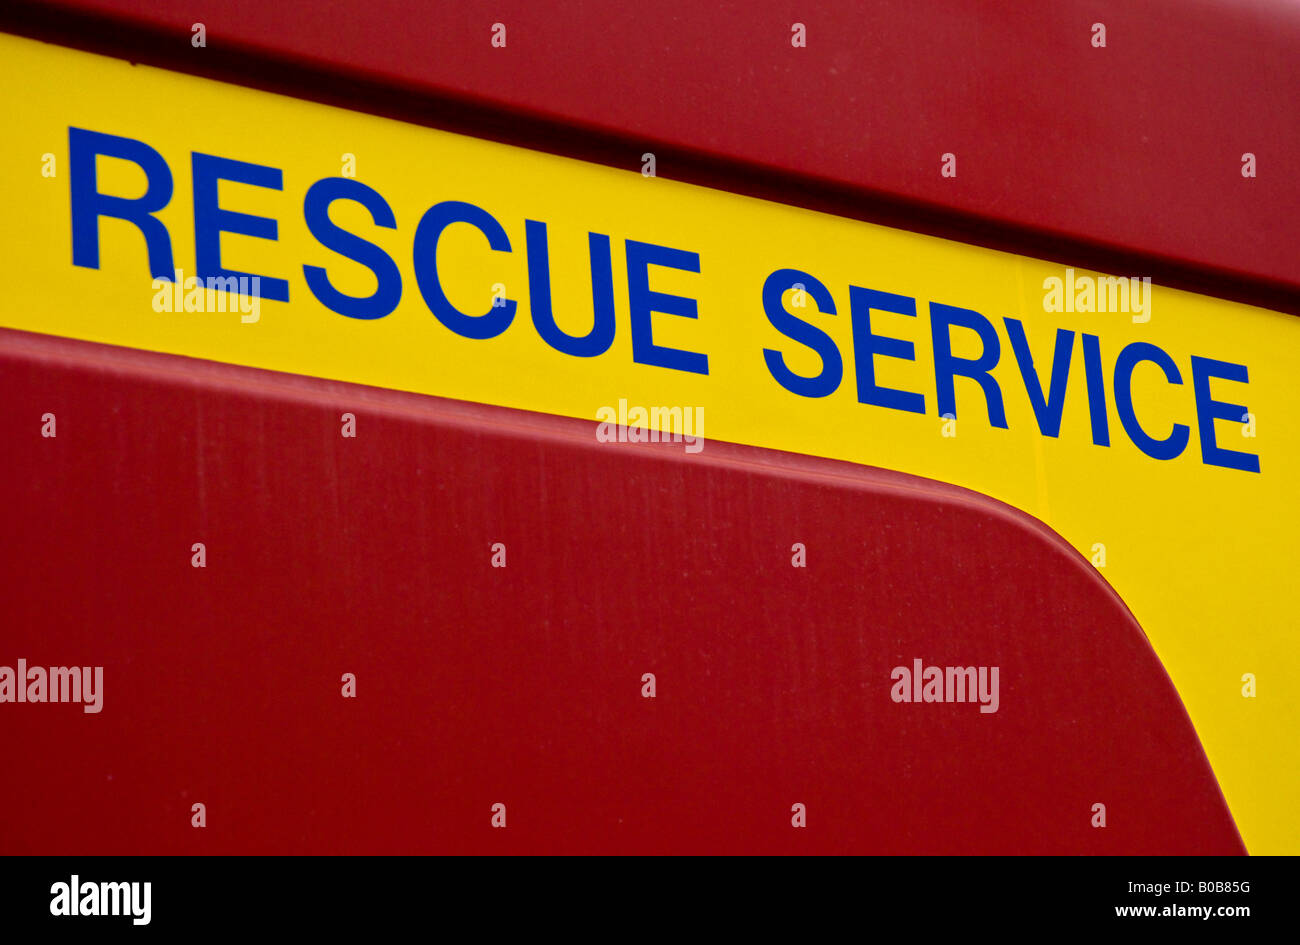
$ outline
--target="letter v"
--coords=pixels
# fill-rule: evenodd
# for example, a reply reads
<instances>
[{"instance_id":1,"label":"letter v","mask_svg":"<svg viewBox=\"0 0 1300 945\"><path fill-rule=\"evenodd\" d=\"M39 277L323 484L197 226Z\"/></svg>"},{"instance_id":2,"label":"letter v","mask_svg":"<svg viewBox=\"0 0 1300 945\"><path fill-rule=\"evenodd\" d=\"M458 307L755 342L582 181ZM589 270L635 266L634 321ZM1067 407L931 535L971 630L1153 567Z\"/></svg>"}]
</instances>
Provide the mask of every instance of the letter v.
<instances>
[{"instance_id":1,"label":"letter v","mask_svg":"<svg viewBox=\"0 0 1300 945\"><path fill-rule=\"evenodd\" d=\"M1033 356L1029 348L1022 323L1016 319L1004 318L1010 342L1033 410L1042 435L1058 438L1061 425L1066 387L1072 354L1074 332L1066 329L1057 330L1052 366L1049 394L1044 398L1041 380L1034 366Z\"/></svg>"}]
</instances>

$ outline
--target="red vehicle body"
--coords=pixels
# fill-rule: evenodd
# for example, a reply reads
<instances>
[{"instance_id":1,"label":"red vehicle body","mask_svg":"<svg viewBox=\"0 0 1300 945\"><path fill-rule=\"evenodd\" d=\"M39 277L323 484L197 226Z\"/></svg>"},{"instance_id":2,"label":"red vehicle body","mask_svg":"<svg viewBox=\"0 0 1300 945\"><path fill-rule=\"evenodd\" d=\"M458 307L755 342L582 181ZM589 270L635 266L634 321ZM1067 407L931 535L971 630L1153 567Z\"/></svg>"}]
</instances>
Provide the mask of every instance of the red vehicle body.
<instances>
[{"instance_id":1,"label":"red vehicle body","mask_svg":"<svg viewBox=\"0 0 1300 945\"><path fill-rule=\"evenodd\" d=\"M354 852L1245 853L1245 848L1176 689L1125 604L1073 548L1033 518L980 494L899 473L723 442L697 458L652 446L600 450L588 422L6 330L0 330L0 439L6 447L5 654L70 649L118 667L111 724L90 726L78 715L27 712L0 728L0 751L40 761L3 788L3 852L206 853ZM959 3L816 4L806 62L791 59L788 8L777 3L584 5L452 3L205 3L206 49L186 43L195 11L131 0L20 3L3 14L5 31L615 166L655 151L660 175L1045 258L1125 272L1139 264L1165 285L1300 312L1300 183L1292 173L1261 173L1245 200L1216 169L1247 151L1280 156L1300 152L1300 9L1279 3ZM865 687L854 668L869 660L901 660L916 650L981 654L1023 670L1015 704L988 726L977 712L900 716L886 689ZM51 446L20 434L49 402L71 418L112 406L113 420ZM174 550L199 533L220 550L198 576ZM346 445L336 436L337 414L362 403L369 436ZM1080 813L1100 797L1129 814L1096 831ZM511 57L495 57L479 36L498 20L511 29ZM806 572L788 566L794 532L827 562ZM1105 53L1061 37L1106 23ZM962 185L933 173L942 152L959 154ZM508 570L483 566L495 541L510 546ZM356 674L358 699L339 699L340 672ZM493 804L509 806L509 830L490 829ZM1185 67L1151 74L1148 50ZM790 829L794 804L804 805L809 830ZM191 827L193 803L206 804L207 828ZM641 698L644 673L656 675L657 698Z\"/></svg>"}]
</instances>

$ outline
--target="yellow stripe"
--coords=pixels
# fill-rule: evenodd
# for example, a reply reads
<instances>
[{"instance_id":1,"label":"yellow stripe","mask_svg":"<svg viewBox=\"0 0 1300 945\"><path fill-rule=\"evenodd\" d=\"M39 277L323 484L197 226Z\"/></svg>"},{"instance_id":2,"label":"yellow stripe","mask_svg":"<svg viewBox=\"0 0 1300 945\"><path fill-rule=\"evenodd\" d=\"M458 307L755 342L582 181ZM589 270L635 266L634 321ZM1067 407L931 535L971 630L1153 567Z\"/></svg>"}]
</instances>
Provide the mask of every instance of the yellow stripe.
<instances>
[{"instance_id":1,"label":"yellow stripe","mask_svg":"<svg viewBox=\"0 0 1300 945\"><path fill-rule=\"evenodd\" d=\"M1293 613L1299 411L1293 389L1300 372L1300 323L1289 316L1159 287L1152 288L1150 321L1136 324L1128 313L1045 312L1043 280L1066 275L1061 266L641 175L641 154L628 154L628 170L597 166L2 36L0 70L15 94L5 97L0 189L7 222L0 237L7 282L0 323L21 329L591 419L603 405L701 406L708 437L854 461L951 482L996 497L1044 520L1089 557L1104 543L1104 576L1129 602L1183 696L1251 852L1300 853L1300 819L1294 802L1300 765L1300 674ZM128 221L102 219L100 268L72 265L69 126L143 141L163 156L174 178L175 195L162 212L177 266L194 273L191 151L283 169L283 191L224 182L221 206L278 220L278 241L228 234L221 240L225 267L289 280L290 303L263 300L255 324L225 312L156 313L142 234ZM321 246L304 223L303 198L314 181L341 175L345 154L355 155L356 179L380 193L396 215L396 229L377 228L361 205L339 201L331 211L336 223L383 248L401 270L402 296L394 312L375 321L342 317L318 302L304 282L302 266L322 266L340 291L366 296L377 284L368 269ZM514 251L491 252L483 235L464 223L448 228L436 260L451 302L469 313L487 312L494 282L520 306L509 329L487 341L458 337L433 315L419 292L412 255L417 224L429 206L448 200L472 202L500 221ZM760 300L765 278L783 266L805 270L830 288L839 314L789 309L832 337L844 361L844 381L825 398L801 397L780 387L764 363L763 348L781 350L792 370L814 375L820 359L771 327ZM1003 395L1009 430L990 426L977 382L957 378L958 435L942 436L930 335L932 301L976 310L996 328L1003 350L993 375ZM588 231L611 238L617 332L609 351L588 359L561 354L543 343L530 318L524 220L548 224L553 292L559 325L579 335L593 324ZM1093 446L1079 340L1076 336L1060 438L1040 434L1002 317L1021 319L1043 383L1047 385L1057 327L1100 337L1112 446ZM651 267L651 289L696 299L700 317L653 316L655 343L708 355L708 376L634 362L630 333L627 239L699 253L700 273ZM878 383L924 395L924 415L862 404L856 396L850 284L915 298L918 316L873 312L875 331L915 343L915 361L876 357ZM1259 455L1262 473L1243 472L1202 462L1190 359L1194 354L1248 366L1249 384L1214 381L1216 398L1250 407L1259 436L1247 439L1239 423L1217 423L1221 445ZM1188 450L1170 462L1151 459L1129 441L1116 414L1111 378L1118 351L1134 341L1152 342L1172 357L1184 381L1172 386L1150 362L1136 368L1133 387L1137 416L1158 437L1177 421L1192 427ZM100 158L100 191L129 197L145 192L145 174L130 162ZM957 353L979 353L970 331L952 330ZM1242 697L1244 673L1258 675L1258 697ZM1061 626L1061 634L1088 634L1090 627Z\"/></svg>"}]
</instances>

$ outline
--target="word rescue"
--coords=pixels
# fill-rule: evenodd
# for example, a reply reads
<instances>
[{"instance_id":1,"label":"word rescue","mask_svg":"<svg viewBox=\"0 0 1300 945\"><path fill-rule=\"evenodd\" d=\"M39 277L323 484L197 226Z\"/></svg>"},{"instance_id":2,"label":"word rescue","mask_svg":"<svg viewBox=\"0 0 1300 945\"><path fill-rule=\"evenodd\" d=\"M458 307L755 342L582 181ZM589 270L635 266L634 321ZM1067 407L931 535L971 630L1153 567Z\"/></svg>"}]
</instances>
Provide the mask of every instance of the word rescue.
<instances>
[{"instance_id":1,"label":"word rescue","mask_svg":"<svg viewBox=\"0 0 1300 945\"><path fill-rule=\"evenodd\" d=\"M1215 423L1220 420L1253 432L1253 418L1239 402L1249 378L1247 366L1197 355L1181 362L1156 344L1138 340L1105 357L1100 335L1057 328L1051 352L1031 350L1022 320L1004 316L1000 325L976 310L934 301L928 303L928 333L934 372L932 391L886 387L876 379L878 360L917 361L915 343L882 331L872 313L919 317L916 298L853 284L846 287L857 402L875 408L957 419L956 379L975 382L990 426L1008 430L1004 391L992 372L1004 359L1004 338L1014 362L1020 395L1028 399L1040 436L1059 437L1070 375L1082 371L1093 445L1111 446L1110 409L1112 404L1125 436L1142 452L1155 460L1173 460L1188 451L1194 421L1203 464L1259 473L1259 455L1221 445ZM525 257L531 322L542 342L572 358L595 358L609 351L617 333L611 236L588 232L593 325L584 335L560 329L553 310L547 223L527 218L522 248L513 245L500 221L482 206L446 199L421 210L410 239L415 287L430 313L449 331L467 339L488 340L504 334L516 319L517 302L500 294L484 312L462 312L447 298L438 264L438 244L449 227L473 227L485 237L488 251ZM173 200L173 173L163 156L145 141L70 126L69 152L73 265L97 269L100 264L100 219L112 218L130 223L143 235L151 278L167 283L176 272L171 234L157 214ZM825 398L839 390L845 379L845 355L824 328L846 302L812 273L791 267L774 270L761 286L743 287L788 344L756 351L776 384L796 398ZM302 265L304 287L325 309L352 320L378 320L395 312L407 289L395 259L361 233L347 231L331 220L330 207L342 201L361 205L377 228L398 229L397 214L380 192L354 178L326 177L307 185L300 204L307 230L326 249L374 274L375 292L362 298L339 291L324 266ZM221 288L243 292L252 279L264 300L288 303L291 291L288 273L252 274L229 270L222 265L222 234L277 241L278 220L220 206L218 195L224 182L283 191L282 169L193 151L190 156L195 262L192 290ZM655 342L654 316L698 319L697 299L651 289L651 266L702 274L701 255L684 249L624 239L631 359L641 366L708 376L709 353ZM1156 415L1134 403L1133 378L1138 369L1160 371L1167 385L1190 385L1192 397L1179 416ZM142 196L126 197L99 191L96 168L100 157L134 163L147 182ZM798 351L797 361L816 354L821 368L813 375L793 371L786 357ZM787 309L785 297L792 292L813 299L815 312L799 302ZM978 342L978 355L958 356L968 342ZM158 305L177 306L164 292ZM1149 296L1138 300L1149 313Z\"/></svg>"}]
</instances>

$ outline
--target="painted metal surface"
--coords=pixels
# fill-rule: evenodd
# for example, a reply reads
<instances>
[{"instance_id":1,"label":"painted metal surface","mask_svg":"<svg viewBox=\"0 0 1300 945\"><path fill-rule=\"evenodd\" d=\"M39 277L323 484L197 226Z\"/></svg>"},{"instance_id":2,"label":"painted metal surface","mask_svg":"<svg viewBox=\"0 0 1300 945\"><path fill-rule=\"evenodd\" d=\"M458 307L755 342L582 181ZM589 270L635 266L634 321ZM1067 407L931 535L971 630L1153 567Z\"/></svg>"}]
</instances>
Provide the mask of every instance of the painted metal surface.
<instances>
[{"instance_id":1,"label":"painted metal surface","mask_svg":"<svg viewBox=\"0 0 1300 945\"><path fill-rule=\"evenodd\" d=\"M1300 840L1294 793L1297 664L1289 616L1296 453L1293 319L1160 287L1161 283L1300 312L1296 179L1281 168L1300 143L1300 11L1284 3L988 4L820 4L815 11L655 2L619 8L465 3L271 4L218 0L196 12L127 0L11 4L0 23L50 40L604 163L602 168L270 97L138 68L130 95L78 67L16 70L26 94L9 98L3 193L13 285L0 324L586 419L564 420L3 331L0 356L17 460L5 473L18 511L3 550L10 650L94 652L109 633L110 701L126 685L122 716L50 716L29 705L0 738L38 767L2 806L19 850L95 852L690 850L937 852L1239 852L1243 849L1166 671L1178 685L1252 852L1294 852ZM120 221L104 223L102 268L70 267L68 127L78 124L156 145L174 171L178 195L164 214L180 260L195 256L191 150L285 168L282 195L222 184L222 205L280 220L276 244L226 235L227 263L287 275L296 300L256 328L152 311L140 236ZM359 149L362 174L398 211L392 234L367 234L396 259L407 291L389 320L363 324L311 305L300 267L316 263L358 294L369 276L304 237L303 190ZM991 652L1011 667L1042 728L1002 707L989 729L960 716L914 715L849 682L887 656L874 631L899 644ZM499 216L514 252L491 254L471 239L443 244L451 297L476 302L503 272L520 317L502 339L470 341L441 329L415 290L411 230L434 199L472 199ZM1180 380L1146 360L1131 379L1137 418L1153 432L1189 426L1188 448L1170 463L1152 458L1104 403L1114 441L1099 451L1092 389L1075 354L1059 438L1043 433L1044 398L1059 327L1099 337L1108 398L1120 350L1149 342L1168 353ZM554 298L561 325L582 323L593 276L582 229L612 233L618 334L608 356L578 363L540 343L528 319L525 218L548 221ZM628 238L701 251L699 279L659 269L651 284L699 300L698 334L669 317L675 346L709 351L711 373L697 382L630 356ZM817 361L765 318L758 288L777 266L802 266L827 284L841 314L820 319L847 372L836 397L790 398L757 355L766 345L813 374ZM924 312L935 300L984 312L999 335L1010 432L996 428L986 388L958 379L962 438L939 438L937 365ZM1159 316L1149 325L1089 313L1025 317L1051 267L1039 259L1155 277ZM850 284L913 298L920 319L876 313L880 336L916 344L914 370L884 355L877 382L924 396L930 417L865 407ZM705 454L592 443L592 412L629 395L635 404L703 404L711 426ZM516 584L493 583L453 544L517 525L543 529ZM603 688L644 653L701 688L693 702ZM837 563L799 588L788 585L789 531L809 522ZM1208 463L1202 414L1217 401L1251 411L1249 425L1209 418L1210 441L1260 457L1260 473ZM223 566L194 571L163 542L186 523L221 536ZM359 651L382 702L342 700L327 656ZM1141 818L1078 834L1073 802L1101 792ZM1022 512L1046 522L1086 555L1105 544L1103 574L1142 621L1160 659L1095 572ZM835 837L790 830L788 793L820 790L809 821L831 814ZM235 814L220 833L190 830L186 812L195 791ZM381 439L336 442L339 412L360 398ZM847 220L861 218L1017 251L1010 257ZM512 797L510 830L490 832L484 796L499 786ZM1250 369L1202 391L1192 375L1207 357ZM856 468L715 442L713 437L866 463ZM1004 316L1025 319L1030 374L1003 332ZM104 160L101 184L134 186L130 168ZM65 177L36 180L40 152L57 154ZM1019 512L916 477L958 483L1011 503ZM720 189L833 212L839 219L719 193ZM1241 698L1241 674L1264 669L1260 699ZM1051 775L1015 756L1015 744L1054 759ZM349 229L374 226L363 209L335 204ZM574 563L576 535L590 536L599 564ZM784 557L754 560L753 543L785 542ZM44 411L59 412L58 440L38 438ZM645 151L656 152L659 181L639 180ZM790 45L792 23L807 26L808 47ZM1241 176L1243 153L1257 157L1258 177ZM1079 727L1118 751L1106 760ZM201 18L208 46L189 43Z\"/></svg>"},{"instance_id":2,"label":"painted metal surface","mask_svg":"<svg viewBox=\"0 0 1300 945\"><path fill-rule=\"evenodd\" d=\"M23 226L9 232L6 253L28 277L15 284L0 314L0 325L572 417L656 425L635 411L699 412L705 438L847 460L969 487L1039 518L1095 563L1138 618L1184 699L1248 843L1258 851L1294 850L1300 825L1292 800L1297 706L1284 698L1300 677L1293 646L1291 537L1299 526L1290 496L1300 468L1295 390L1300 322L1284 315L1137 282L1143 304L1116 311L1094 273L674 182L7 37L4 69L40 79L11 107L13 140L0 181ZM261 274L259 311L236 311L247 296L198 293L155 277L175 267L192 279L224 270ZM212 123L175 122L185 110L241 116L240 136ZM1243 677L1267 665L1270 682L1255 699L1242 698ZM119 201L149 191L150 214L122 210ZM62 173L48 178L32 158L47 147Z\"/></svg>"},{"instance_id":3,"label":"painted metal surface","mask_svg":"<svg viewBox=\"0 0 1300 945\"><path fill-rule=\"evenodd\" d=\"M6 498L4 662L103 664L102 711L87 715L77 705L5 705L0 748L15 774L0 785L0 847L7 853L535 852L1240 853L1244 850L1176 692L1133 618L1085 560L1028 516L964 490L880 470L713 442L695 456L675 446L598 443L595 424L0 330L0 436L7 445L0 486ZM993 714L972 703L902 704L891 700L891 669L913 661L1001 666L1000 701ZM57 413L57 437L42 437L36 417ZM356 698L341 697L342 673L356 674ZM341 413L355 414L356 438L341 437ZM207 827L191 827L192 804L206 804ZM206 568L191 566L194 541L206 543ZM495 803L506 804L506 830L490 826ZM1106 804L1106 829L1091 826L1093 804ZM805 804L807 827L791 827L792 805ZM793 543L805 545L808 567L792 567ZM643 698L643 674L656 674L656 698ZM496 542L506 545L505 568L491 565Z\"/></svg>"},{"instance_id":4,"label":"painted metal surface","mask_svg":"<svg viewBox=\"0 0 1300 945\"><path fill-rule=\"evenodd\" d=\"M330 4L327 11L309 0L209 0L199 8L140 0L64 0L22 4L24 28L71 36L194 72L216 69L239 82L284 77L273 68L279 62L310 76L296 81L299 94L346 96L349 83L365 90L363 109L412 93L402 106L438 122L458 111L500 110L491 124L501 135L536 118L550 124L549 146L580 150L599 135L618 142L604 156L620 166L636 168L645 150L659 150L661 175L677 177L692 154L716 158L714 179L743 192L770 172L784 176L776 188L795 202L820 194L844 213L857 196L872 198L915 224L966 214L968 239L991 240L1005 224L1015 249L1079 264L1082 245L1135 254L1163 281L1211 292L1244 292L1250 301L1296 310L1300 276L1295 264L1300 183L1286 163L1300 148L1300 8L1284 0L1093 2L829 2L801 7L768 2L696 4L665 0L628 4L391 0ZM942 155L957 155L957 178L940 176ZM1242 178L1244 153L1257 156L1258 177ZM207 47L190 46L195 21L206 26ZM792 46L794 23L806 26L807 47ZM506 26L506 47L491 44L497 23ZM1093 46L1098 22L1106 28L1106 47ZM423 110L421 99L444 104Z\"/></svg>"}]
</instances>

